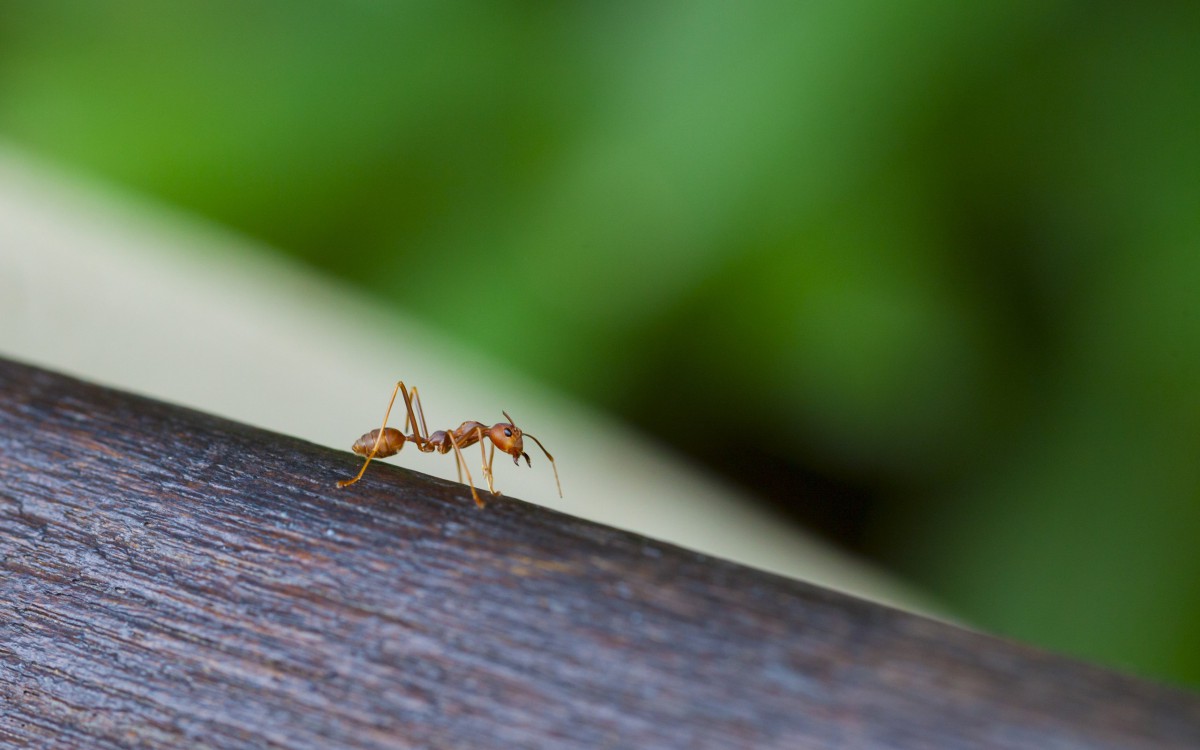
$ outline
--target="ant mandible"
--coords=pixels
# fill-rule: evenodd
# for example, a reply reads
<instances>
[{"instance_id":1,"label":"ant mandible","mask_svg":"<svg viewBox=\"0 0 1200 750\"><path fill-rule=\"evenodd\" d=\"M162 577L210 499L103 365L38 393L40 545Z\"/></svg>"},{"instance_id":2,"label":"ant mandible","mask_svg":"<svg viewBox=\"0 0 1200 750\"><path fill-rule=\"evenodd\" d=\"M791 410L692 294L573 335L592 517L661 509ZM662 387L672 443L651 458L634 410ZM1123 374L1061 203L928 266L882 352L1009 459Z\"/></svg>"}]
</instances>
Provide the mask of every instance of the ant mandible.
<instances>
[{"instance_id":1,"label":"ant mandible","mask_svg":"<svg viewBox=\"0 0 1200 750\"><path fill-rule=\"evenodd\" d=\"M517 428L507 412L502 412L508 421L488 427L478 421L466 421L454 430L429 432L416 386L408 390L402 380L395 386L380 428L365 434L354 443L351 450L366 458L356 477L336 482L339 488L348 486L360 480L373 457L385 458L399 453L406 442L412 442L420 452L445 454L452 450L456 453L459 482L465 470L474 501L481 508L485 507L476 490L461 450L479 442L483 459L482 469L490 491L497 496L501 494L494 489L492 466L496 447L511 456L515 465L519 465L518 458L523 457L531 467L530 457L523 450L523 437L529 437L535 441L551 462L560 498L562 493L554 458L536 437ZM403 431L387 427L387 421L398 393L403 396L406 408L405 430L412 426L413 434L405 435ZM490 453L484 447L485 438L491 442Z\"/></svg>"}]
</instances>

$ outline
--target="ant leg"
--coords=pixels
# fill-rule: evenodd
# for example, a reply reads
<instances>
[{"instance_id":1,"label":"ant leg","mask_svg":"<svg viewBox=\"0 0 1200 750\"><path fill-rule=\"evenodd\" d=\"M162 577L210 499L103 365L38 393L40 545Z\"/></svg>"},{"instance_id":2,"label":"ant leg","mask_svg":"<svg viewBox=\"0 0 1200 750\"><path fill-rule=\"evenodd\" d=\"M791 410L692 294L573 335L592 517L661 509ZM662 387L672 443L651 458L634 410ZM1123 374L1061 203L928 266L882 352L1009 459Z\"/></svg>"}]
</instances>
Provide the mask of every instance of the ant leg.
<instances>
[{"instance_id":1,"label":"ant leg","mask_svg":"<svg viewBox=\"0 0 1200 750\"><path fill-rule=\"evenodd\" d=\"M400 391L404 398L407 412L406 423L406 430L410 421L413 427L414 437L413 441L422 452L428 452L428 433L427 428L423 436L417 426L418 423L413 404L412 397L418 392L415 386L409 390L405 390L402 380L399 384ZM424 421L423 412L420 420ZM420 406L418 396L417 406Z\"/></svg>"},{"instance_id":2,"label":"ant leg","mask_svg":"<svg viewBox=\"0 0 1200 750\"><path fill-rule=\"evenodd\" d=\"M493 465L495 450L495 445L493 442L490 447L487 465L487 471L489 476L493 476ZM495 487L490 487L490 488L494 495L499 496L503 494L493 488Z\"/></svg>"},{"instance_id":3,"label":"ant leg","mask_svg":"<svg viewBox=\"0 0 1200 750\"><path fill-rule=\"evenodd\" d=\"M421 429L423 433L423 439L428 442L429 433L419 396L417 388L415 386L410 389L412 402L414 403L416 412L419 416ZM417 424L414 419L413 425L414 433L417 429Z\"/></svg>"},{"instance_id":4,"label":"ant leg","mask_svg":"<svg viewBox=\"0 0 1200 750\"><path fill-rule=\"evenodd\" d=\"M338 480L337 485L341 489L360 480L369 464L377 453L381 444L386 426L398 392L404 392L410 418L412 414L412 409L403 381L399 381L394 389L383 419L381 428L374 444L357 475L350 480Z\"/></svg>"},{"instance_id":5,"label":"ant leg","mask_svg":"<svg viewBox=\"0 0 1200 750\"><path fill-rule=\"evenodd\" d=\"M480 498L476 491L468 468L453 434L453 430L446 433L451 443L459 463L460 469L466 472L468 483L473 497L476 504L479 508L484 508L485 504Z\"/></svg>"},{"instance_id":6,"label":"ant leg","mask_svg":"<svg viewBox=\"0 0 1200 750\"><path fill-rule=\"evenodd\" d=\"M492 475L491 463L488 459L484 444L484 434L482 428L477 427L475 431L477 440L480 446L481 450L482 469L489 488L493 495L498 495L494 488L493 473ZM492 446L494 452L494 444Z\"/></svg>"}]
</instances>

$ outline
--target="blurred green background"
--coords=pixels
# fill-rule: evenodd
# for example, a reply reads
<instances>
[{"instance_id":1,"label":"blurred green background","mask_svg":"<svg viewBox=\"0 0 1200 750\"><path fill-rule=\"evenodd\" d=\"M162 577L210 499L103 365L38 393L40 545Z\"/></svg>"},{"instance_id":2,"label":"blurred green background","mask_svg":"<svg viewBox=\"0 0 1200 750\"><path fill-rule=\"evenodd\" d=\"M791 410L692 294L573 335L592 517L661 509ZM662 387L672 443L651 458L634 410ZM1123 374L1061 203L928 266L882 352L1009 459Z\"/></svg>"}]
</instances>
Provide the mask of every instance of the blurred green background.
<instances>
[{"instance_id":1,"label":"blurred green background","mask_svg":"<svg viewBox=\"0 0 1200 750\"><path fill-rule=\"evenodd\" d=\"M1036 2L583 2L16 2L0 1L0 138L39 155L255 236L554 387L613 411L833 539L918 583L977 626L1165 680L1200 686L1200 49L1200 7L1196 3Z\"/></svg>"}]
</instances>

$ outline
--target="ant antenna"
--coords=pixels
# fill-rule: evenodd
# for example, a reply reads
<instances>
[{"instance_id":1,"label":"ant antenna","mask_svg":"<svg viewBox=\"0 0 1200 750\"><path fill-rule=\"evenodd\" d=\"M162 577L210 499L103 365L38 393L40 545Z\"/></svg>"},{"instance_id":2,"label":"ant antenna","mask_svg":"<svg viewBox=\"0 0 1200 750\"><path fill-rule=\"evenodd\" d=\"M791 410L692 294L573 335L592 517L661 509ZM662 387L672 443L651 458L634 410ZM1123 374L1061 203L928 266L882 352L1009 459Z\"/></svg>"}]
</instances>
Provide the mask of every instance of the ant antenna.
<instances>
[{"instance_id":1,"label":"ant antenna","mask_svg":"<svg viewBox=\"0 0 1200 750\"><path fill-rule=\"evenodd\" d=\"M530 433L522 431L523 435L532 439L536 442L551 463L556 480L556 484L560 498L563 497L560 481L557 472L555 461L553 457L540 441L540 440ZM512 418L505 410L501 412L515 428L515 422Z\"/></svg>"},{"instance_id":2,"label":"ant antenna","mask_svg":"<svg viewBox=\"0 0 1200 750\"><path fill-rule=\"evenodd\" d=\"M547 457L550 460L555 477L558 492L561 499L563 496L554 458L545 448L540 441L540 440L530 433L524 432L523 435L532 439L536 442Z\"/></svg>"}]
</instances>

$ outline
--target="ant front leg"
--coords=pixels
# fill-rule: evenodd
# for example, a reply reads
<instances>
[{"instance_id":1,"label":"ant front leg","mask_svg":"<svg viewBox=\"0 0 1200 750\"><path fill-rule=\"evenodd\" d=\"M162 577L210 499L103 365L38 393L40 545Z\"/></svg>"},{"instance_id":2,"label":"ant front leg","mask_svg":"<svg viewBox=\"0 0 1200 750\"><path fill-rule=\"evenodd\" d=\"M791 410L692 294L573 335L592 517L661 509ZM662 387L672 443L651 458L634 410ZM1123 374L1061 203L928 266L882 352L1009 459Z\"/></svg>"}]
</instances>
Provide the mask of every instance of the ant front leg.
<instances>
[{"instance_id":1,"label":"ant front leg","mask_svg":"<svg viewBox=\"0 0 1200 750\"><path fill-rule=\"evenodd\" d=\"M484 441L487 436L482 427L477 427L475 431L475 436L480 446L481 450L482 470L488 485L489 491L495 496L500 496L501 493L497 492L494 487L494 477L492 469L495 446L490 440ZM489 456L483 445L486 441L491 447L491 456Z\"/></svg>"},{"instance_id":2,"label":"ant front leg","mask_svg":"<svg viewBox=\"0 0 1200 750\"><path fill-rule=\"evenodd\" d=\"M489 488L495 496L499 497L502 493L496 490L495 489L492 480L494 476L493 471L495 448L495 444L491 442L486 465L486 471L489 478Z\"/></svg>"}]
</instances>

